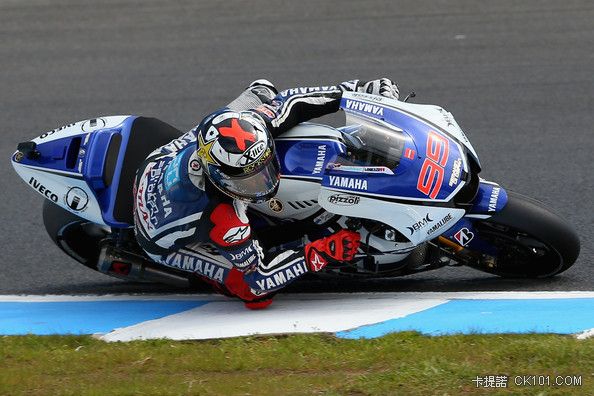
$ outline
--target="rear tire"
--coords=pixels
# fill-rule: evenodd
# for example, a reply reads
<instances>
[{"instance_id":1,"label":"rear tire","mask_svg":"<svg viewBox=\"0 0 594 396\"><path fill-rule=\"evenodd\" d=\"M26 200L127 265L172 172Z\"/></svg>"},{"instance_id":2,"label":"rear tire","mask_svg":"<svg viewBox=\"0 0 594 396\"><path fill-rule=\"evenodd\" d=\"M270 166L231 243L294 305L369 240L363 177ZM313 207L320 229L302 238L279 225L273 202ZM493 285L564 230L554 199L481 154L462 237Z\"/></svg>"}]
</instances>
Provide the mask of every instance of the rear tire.
<instances>
[{"instance_id":1,"label":"rear tire","mask_svg":"<svg viewBox=\"0 0 594 396\"><path fill-rule=\"evenodd\" d=\"M508 201L503 210L490 218L480 222L476 222L475 226L481 239L498 248L497 260L494 267L481 265L473 267L483 271L510 278L542 278L551 277L565 271L575 263L580 251L580 243L579 238L572 226L539 201L514 192L508 191Z\"/></svg>"},{"instance_id":2,"label":"rear tire","mask_svg":"<svg viewBox=\"0 0 594 396\"><path fill-rule=\"evenodd\" d=\"M97 265L100 249L100 242L108 236L108 231L104 228L94 223L88 221L45 199L43 206L43 220L47 233L57 246L65 253L79 262L92 269L97 270Z\"/></svg>"}]
</instances>

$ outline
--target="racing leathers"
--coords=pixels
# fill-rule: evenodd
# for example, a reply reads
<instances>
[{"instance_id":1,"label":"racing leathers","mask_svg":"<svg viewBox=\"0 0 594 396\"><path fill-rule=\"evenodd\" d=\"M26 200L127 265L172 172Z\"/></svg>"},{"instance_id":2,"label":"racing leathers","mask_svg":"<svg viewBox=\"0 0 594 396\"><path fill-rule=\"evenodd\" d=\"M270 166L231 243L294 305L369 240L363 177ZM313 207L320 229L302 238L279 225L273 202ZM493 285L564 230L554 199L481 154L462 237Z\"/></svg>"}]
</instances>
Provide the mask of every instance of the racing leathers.
<instances>
[{"instance_id":1,"label":"racing leathers","mask_svg":"<svg viewBox=\"0 0 594 396\"><path fill-rule=\"evenodd\" d=\"M195 273L224 292L248 301L262 300L308 272L321 270L330 260L347 261L353 258L359 244L358 234L343 230L329 237L307 244L303 249L285 251L271 258L266 258L257 239L253 236L245 202L231 198L217 190L204 174L199 156L210 154L197 152L197 134L205 123L225 111L254 111L264 120L274 138L299 123L337 111L343 92L357 90L397 97L397 86L386 78L365 83L355 80L332 86L288 89L279 93L267 80L258 80L227 106L209 115L196 127L179 138L153 151L138 170L134 188L134 207L135 229L138 242L151 259L164 265Z\"/></svg>"}]
</instances>

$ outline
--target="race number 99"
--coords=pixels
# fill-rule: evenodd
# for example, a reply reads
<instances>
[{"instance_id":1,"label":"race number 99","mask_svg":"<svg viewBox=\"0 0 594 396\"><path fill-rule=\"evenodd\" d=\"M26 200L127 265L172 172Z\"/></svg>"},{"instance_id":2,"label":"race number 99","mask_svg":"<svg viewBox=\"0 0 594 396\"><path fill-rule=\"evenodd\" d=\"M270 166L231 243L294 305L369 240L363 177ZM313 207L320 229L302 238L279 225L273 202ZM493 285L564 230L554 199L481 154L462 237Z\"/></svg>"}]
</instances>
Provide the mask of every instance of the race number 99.
<instances>
[{"instance_id":1,"label":"race number 99","mask_svg":"<svg viewBox=\"0 0 594 396\"><path fill-rule=\"evenodd\" d=\"M422 193L428 196L432 199L435 199L439 193L442 186L445 172L444 168L447 163L449 155L449 141L445 138L432 131L428 135L426 150L426 158L423 163L417 183L417 189Z\"/></svg>"}]
</instances>

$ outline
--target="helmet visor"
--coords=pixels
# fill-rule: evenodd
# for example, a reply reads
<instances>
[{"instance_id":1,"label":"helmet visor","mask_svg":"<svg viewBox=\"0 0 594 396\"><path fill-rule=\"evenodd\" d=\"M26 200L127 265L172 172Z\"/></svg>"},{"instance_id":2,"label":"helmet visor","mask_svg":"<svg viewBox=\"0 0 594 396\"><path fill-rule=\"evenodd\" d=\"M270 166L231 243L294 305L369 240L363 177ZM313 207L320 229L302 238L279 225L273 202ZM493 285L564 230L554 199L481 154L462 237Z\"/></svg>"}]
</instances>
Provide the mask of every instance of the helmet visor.
<instances>
[{"instance_id":1,"label":"helmet visor","mask_svg":"<svg viewBox=\"0 0 594 396\"><path fill-rule=\"evenodd\" d=\"M278 189L280 179L280 175L278 161L274 155L273 158L264 168L254 174L248 176L228 178L223 176L218 169L211 173L212 178L215 185L224 192L239 199L245 200L254 203L259 203L267 201L275 195Z\"/></svg>"}]
</instances>

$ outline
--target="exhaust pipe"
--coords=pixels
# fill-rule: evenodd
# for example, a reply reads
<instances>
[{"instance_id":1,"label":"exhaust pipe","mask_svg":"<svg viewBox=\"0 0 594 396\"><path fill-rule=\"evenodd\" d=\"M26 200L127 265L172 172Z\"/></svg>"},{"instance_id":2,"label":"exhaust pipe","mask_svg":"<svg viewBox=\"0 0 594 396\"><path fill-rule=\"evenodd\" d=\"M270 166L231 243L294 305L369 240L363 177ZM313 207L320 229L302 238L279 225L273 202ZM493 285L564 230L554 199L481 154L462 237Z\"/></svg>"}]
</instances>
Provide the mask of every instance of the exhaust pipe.
<instances>
[{"instance_id":1,"label":"exhaust pipe","mask_svg":"<svg viewBox=\"0 0 594 396\"><path fill-rule=\"evenodd\" d=\"M190 278L192 274L156 264L145 259L144 257L122 250L110 245L104 245L101 249L97 265L97 269L101 272L120 279L137 282L161 283L182 288L188 288L190 285Z\"/></svg>"}]
</instances>

